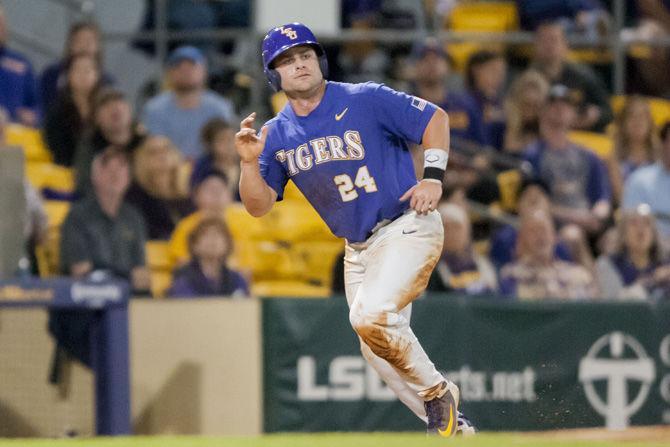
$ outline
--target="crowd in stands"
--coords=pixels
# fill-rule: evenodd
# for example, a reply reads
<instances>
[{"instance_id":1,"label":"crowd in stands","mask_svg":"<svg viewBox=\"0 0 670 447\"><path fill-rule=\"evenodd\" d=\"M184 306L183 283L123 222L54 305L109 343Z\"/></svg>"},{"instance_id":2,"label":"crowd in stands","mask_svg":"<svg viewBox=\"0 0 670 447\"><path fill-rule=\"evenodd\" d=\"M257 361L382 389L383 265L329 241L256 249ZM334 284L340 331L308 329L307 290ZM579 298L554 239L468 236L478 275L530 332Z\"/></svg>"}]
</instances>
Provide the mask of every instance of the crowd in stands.
<instances>
[{"instance_id":1,"label":"crowd in stands","mask_svg":"<svg viewBox=\"0 0 670 447\"><path fill-rule=\"evenodd\" d=\"M514 52L499 45L473 47L465 59L453 46L428 38L397 54L369 39L347 43L330 53L333 81L382 81L439 105L449 113L452 151L440 209L445 231L443 250L427 291L493 296L508 299L661 299L670 295L670 124L670 103L647 95L666 95L665 86L647 80L640 89L617 103L600 73L573 58L567 36L578 34L597 40L612 29L606 2L587 0L570 2L519 0L512 3L523 28L535 32L532 47ZM178 297L218 296L249 297L260 280L272 283L287 277L305 287L300 291L342 291L341 242L328 238L322 224L314 220L300 194L287 190L286 210L257 221L245 215L238 196L239 165L233 142L241 111L235 102L208 87L208 59L216 49L182 45L172 49L166 61L162 89L137 111L105 70L100 30L92 21L72 25L61 57L36 77L29 59L8 46L6 16L0 8L0 147L6 146L7 129L38 129L49 154L39 161L26 157L26 163L50 163L72 176L72 187L52 190L25 183L29 207L25 232L36 275L57 274L88 279L123 278L130 282L136 294ZM412 16L388 7L385 1L342 1L344 26L358 29L416 27ZM44 271L40 247L48 245L45 205L57 201L68 205L58 225L56 271ZM631 14L639 19L628 29L633 32L652 20L665 36L670 30L670 12L653 17L658 2L645 0ZM460 1L434 1L433 22L448 25ZM664 105L667 115L660 121L652 112L652 100ZM422 169L420 150L412 148L419 175ZM643 78L644 60L631 77ZM670 60L664 47L658 61Z\"/></svg>"}]
</instances>

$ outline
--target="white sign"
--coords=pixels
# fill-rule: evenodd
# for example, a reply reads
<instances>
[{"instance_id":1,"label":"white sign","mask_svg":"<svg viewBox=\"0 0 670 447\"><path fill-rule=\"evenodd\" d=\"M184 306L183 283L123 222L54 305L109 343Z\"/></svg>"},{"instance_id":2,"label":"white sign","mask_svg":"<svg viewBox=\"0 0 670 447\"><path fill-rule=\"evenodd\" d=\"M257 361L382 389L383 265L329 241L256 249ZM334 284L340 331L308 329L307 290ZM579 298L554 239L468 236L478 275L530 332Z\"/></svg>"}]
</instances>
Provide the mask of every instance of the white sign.
<instances>
[{"instance_id":1,"label":"white sign","mask_svg":"<svg viewBox=\"0 0 670 447\"><path fill-rule=\"evenodd\" d=\"M585 357L580 361L579 370L579 379L583 384L588 401L598 413L605 417L607 429L622 430L629 426L630 417L636 413L644 403L649 393L651 384L655 377L655 367L653 359L649 358L641 344L635 338L621 332L613 332L598 339L589 350ZM628 384L629 380L643 383L635 398L628 402ZM605 380L607 384L607 393L606 400L602 400L594 388L594 381ZM626 347L630 348L636 358L624 358Z\"/></svg>"}]
</instances>

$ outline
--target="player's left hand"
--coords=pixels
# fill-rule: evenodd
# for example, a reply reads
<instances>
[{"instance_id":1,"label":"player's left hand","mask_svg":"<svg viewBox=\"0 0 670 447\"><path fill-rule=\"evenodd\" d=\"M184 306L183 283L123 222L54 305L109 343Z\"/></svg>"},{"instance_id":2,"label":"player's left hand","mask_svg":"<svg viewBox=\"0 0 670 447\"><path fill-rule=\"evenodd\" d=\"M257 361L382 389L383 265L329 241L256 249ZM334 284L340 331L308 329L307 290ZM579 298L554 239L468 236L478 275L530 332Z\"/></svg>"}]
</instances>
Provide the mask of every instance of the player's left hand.
<instances>
[{"instance_id":1,"label":"player's left hand","mask_svg":"<svg viewBox=\"0 0 670 447\"><path fill-rule=\"evenodd\" d=\"M414 209L419 215L425 215L436 208L442 195L442 185L435 182L422 181L404 193L400 200L403 201L410 199L410 208Z\"/></svg>"}]
</instances>

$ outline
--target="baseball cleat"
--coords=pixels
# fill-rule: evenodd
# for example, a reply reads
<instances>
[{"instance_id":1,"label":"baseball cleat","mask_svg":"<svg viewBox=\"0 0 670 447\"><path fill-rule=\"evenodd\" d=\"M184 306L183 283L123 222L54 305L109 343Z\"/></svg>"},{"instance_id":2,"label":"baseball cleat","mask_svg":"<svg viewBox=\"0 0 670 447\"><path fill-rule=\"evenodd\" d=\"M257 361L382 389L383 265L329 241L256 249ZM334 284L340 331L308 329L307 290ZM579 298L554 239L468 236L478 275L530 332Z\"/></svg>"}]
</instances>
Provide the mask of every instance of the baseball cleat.
<instances>
[{"instance_id":1,"label":"baseball cleat","mask_svg":"<svg viewBox=\"0 0 670 447\"><path fill-rule=\"evenodd\" d=\"M459 411L458 412L456 435L466 436L470 436L476 434L476 428L472 422Z\"/></svg>"},{"instance_id":2,"label":"baseball cleat","mask_svg":"<svg viewBox=\"0 0 670 447\"><path fill-rule=\"evenodd\" d=\"M424 403L425 408L428 421L427 428L428 435L436 435L444 437L450 437L456 433L458 426L458 414L459 392L458 388L453 382L445 381L442 386L442 395Z\"/></svg>"}]
</instances>

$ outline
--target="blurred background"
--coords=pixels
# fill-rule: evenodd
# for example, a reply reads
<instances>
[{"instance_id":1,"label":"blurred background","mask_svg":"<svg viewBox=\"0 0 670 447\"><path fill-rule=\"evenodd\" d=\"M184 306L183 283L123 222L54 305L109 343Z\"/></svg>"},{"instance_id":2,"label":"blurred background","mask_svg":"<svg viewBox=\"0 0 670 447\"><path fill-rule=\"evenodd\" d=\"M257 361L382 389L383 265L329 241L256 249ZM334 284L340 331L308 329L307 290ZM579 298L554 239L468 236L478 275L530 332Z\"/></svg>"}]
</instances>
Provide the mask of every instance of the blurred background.
<instances>
[{"instance_id":1,"label":"blurred background","mask_svg":"<svg viewBox=\"0 0 670 447\"><path fill-rule=\"evenodd\" d=\"M298 20L310 26L326 49L332 82L380 82L435 103L449 112L452 148L440 211L445 229L444 251L424 296L416 302L412 325L438 366L461 386L464 412L483 430L527 430L603 426L614 429L670 423L670 2L660 0L527 0L505 1L431 0L143 0L3 0L0 4L0 394L0 437L57 437L102 434L252 434L277 431L331 431L422 430L422 426L364 362L348 322L343 290L343 240L336 239L291 183L284 200L262 219L251 218L238 200L239 164L232 141L241 118L255 110L264 122L286 105L285 95L272 92L263 73L259 44L269 28ZM421 148L411 148L421 176Z\"/></svg>"}]
</instances>

